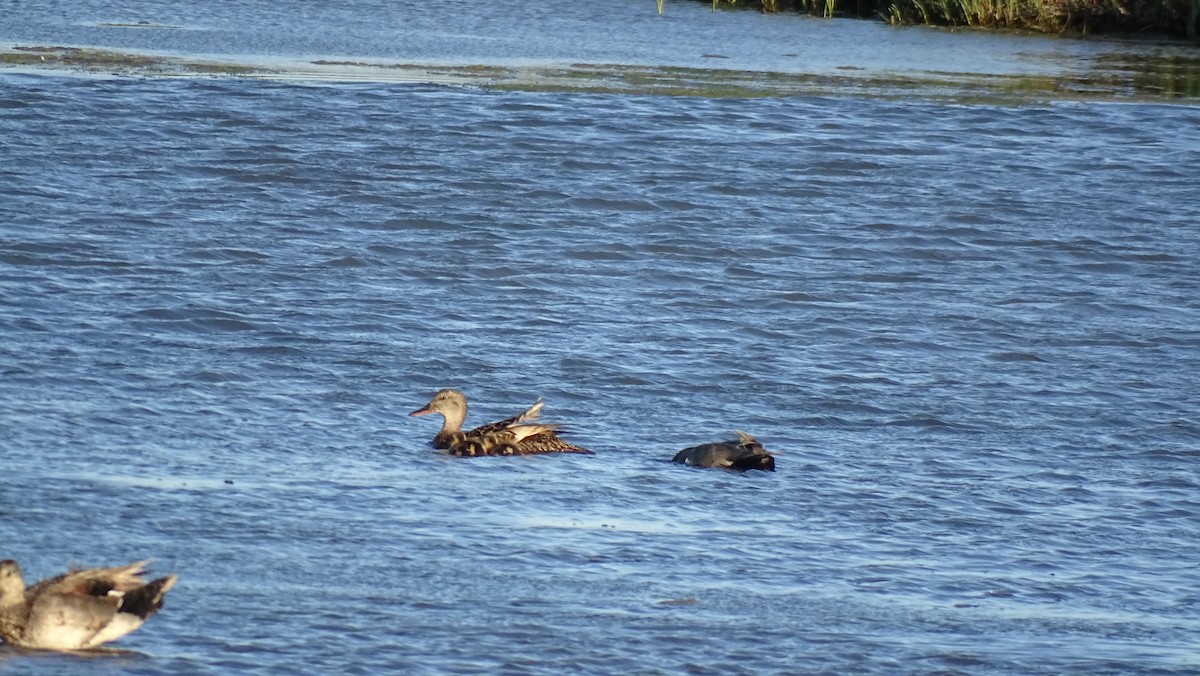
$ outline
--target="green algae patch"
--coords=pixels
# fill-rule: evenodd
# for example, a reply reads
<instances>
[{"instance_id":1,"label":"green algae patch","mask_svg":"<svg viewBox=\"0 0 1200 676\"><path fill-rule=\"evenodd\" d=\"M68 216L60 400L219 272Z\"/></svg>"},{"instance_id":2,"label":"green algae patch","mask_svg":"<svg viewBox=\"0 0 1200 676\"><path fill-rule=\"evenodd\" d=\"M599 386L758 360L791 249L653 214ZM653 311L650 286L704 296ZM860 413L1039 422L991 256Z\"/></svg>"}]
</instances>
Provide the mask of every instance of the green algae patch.
<instances>
[{"instance_id":1,"label":"green algae patch","mask_svg":"<svg viewBox=\"0 0 1200 676\"><path fill-rule=\"evenodd\" d=\"M156 61L153 57L136 54L99 49L70 47L23 47L17 46L10 52L0 53L0 62L12 65L28 65L54 67L110 69L115 66L133 69L148 67Z\"/></svg>"},{"instance_id":2,"label":"green algae patch","mask_svg":"<svg viewBox=\"0 0 1200 676\"><path fill-rule=\"evenodd\" d=\"M0 68L40 70L139 77L207 77L432 84L504 91L556 92L736 98L811 96L842 96L899 99L919 99L1012 105L1058 100L1163 101L1200 98L1200 60L1173 56L1098 60L1082 70L1066 71L1061 75L1024 75L921 71L894 74L848 66L829 73L796 73L710 68L577 63L520 65L411 63L352 59L273 62L269 65L245 60L198 59L179 55L160 55L85 47L31 45L0 49Z\"/></svg>"},{"instance_id":3,"label":"green algae patch","mask_svg":"<svg viewBox=\"0 0 1200 676\"><path fill-rule=\"evenodd\" d=\"M246 65L227 63L207 63L185 62L180 64L181 69L188 72L203 75L248 76L262 73L261 69Z\"/></svg>"},{"instance_id":4,"label":"green algae patch","mask_svg":"<svg viewBox=\"0 0 1200 676\"><path fill-rule=\"evenodd\" d=\"M264 69L245 64L191 60L182 58L96 48L59 46L14 46L10 51L0 51L0 66L18 67L22 66L35 69L62 70L79 73L114 74L132 76L175 76L192 74L233 75L247 75L266 72Z\"/></svg>"},{"instance_id":5,"label":"green algae patch","mask_svg":"<svg viewBox=\"0 0 1200 676\"><path fill-rule=\"evenodd\" d=\"M159 30L186 30L188 27L168 24L158 24L145 21L140 21L136 22L99 22L93 25L108 28L125 28L136 29Z\"/></svg>"}]
</instances>

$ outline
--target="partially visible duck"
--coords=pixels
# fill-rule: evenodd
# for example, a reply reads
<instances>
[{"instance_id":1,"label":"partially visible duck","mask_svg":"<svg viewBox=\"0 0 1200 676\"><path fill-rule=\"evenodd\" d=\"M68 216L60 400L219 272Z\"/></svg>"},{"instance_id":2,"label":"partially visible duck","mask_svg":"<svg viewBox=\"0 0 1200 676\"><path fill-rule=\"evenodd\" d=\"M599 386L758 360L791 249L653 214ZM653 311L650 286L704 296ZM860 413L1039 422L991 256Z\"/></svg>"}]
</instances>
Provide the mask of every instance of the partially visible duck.
<instances>
[{"instance_id":1,"label":"partially visible duck","mask_svg":"<svg viewBox=\"0 0 1200 676\"><path fill-rule=\"evenodd\" d=\"M680 450L673 458L673 462L698 467L719 467L740 470L756 469L775 472L775 458L752 436L742 431L735 431L739 439L704 444Z\"/></svg>"},{"instance_id":2,"label":"partially visible duck","mask_svg":"<svg viewBox=\"0 0 1200 676\"><path fill-rule=\"evenodd\" d=\"M439 413L444 419L442 427L431 442L434 448L446 451L451 454L464 456L530 454L561 452L591 454L591 451L563 440L556 432L557 427L553 425L525 425L530 421L539 418L543 403L540 397L530 408L516 416L500 421L481 426L465 432L461 429L467 414L467 403L465 395L457 390L448 388L438 391L427 405L410 413L411 417Z\"/></svg>"},{"instance_id":3,"label":"partially visible duck","mask_svg":"<svg viewBox=\"0 0 1200 676\"><path fill-rule=\"evenodd\" d=\"M463 438L457 439L445 450L447 454L464 457L496 455L521 455L531 452L524 448L525 440L532 436L555 432L557 425L518 423L501 430L471 437L462 433L454 436Z\"/></svg>"},{"instance_id":4,"label":"partially visible duck","mask_svg":"<svg viewBox=\"0 0 1200 676\"><path fill-rule=\"evenodd\" d=\"M147 618L161 608L164 595L177 582L177 575L164 576L147 583L142 580L148 559L120 567L77 570L44 580L26 588L19 565L13 560L0 561L0 635L7 644L28 648L65 651L91 649L121 637L139 628Z\"/></svg>"}]
</instances>

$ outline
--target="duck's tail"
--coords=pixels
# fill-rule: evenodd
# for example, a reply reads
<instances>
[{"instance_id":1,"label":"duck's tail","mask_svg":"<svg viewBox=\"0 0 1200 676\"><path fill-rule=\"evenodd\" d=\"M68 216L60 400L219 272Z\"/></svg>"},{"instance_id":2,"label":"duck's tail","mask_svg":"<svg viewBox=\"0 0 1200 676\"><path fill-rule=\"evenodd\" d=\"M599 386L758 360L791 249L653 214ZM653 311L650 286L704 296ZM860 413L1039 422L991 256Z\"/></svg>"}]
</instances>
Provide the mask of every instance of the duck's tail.
<instances>
[{"instance_id":1,"label":"duck's tail","mask_svg":"<svg viewBox=\"0 0 1200 676\"><path fill-rule=\"evenodd\" d=\"M164 597L166 592L174 586L178 579L178 575L169 575L152 581L136 589L123 593L119 612L132 614L144 619L153 614L162 607Z\"/></svg>"}]
</instances>

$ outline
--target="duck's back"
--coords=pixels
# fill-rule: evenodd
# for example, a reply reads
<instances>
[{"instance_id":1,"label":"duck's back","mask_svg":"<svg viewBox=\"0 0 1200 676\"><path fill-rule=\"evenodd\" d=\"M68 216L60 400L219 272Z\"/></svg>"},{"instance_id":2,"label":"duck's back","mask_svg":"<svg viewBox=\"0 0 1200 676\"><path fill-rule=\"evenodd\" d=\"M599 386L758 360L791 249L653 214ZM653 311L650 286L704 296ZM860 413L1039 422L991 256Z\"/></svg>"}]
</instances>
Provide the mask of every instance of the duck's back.
<instances>
[{"instance_id":1,"label":"duck's back","mask_svg":"<svg viewBox=\"0 0 1200 676\"><path fill-rule=\"evenodd\" d=\"M718 467L739 470L758 469L768 471L775 471L774 458L759 445L750 445L731 442L716 442L683 449L674 456L673 462L698 467Z\"/></svg>"},{"instance_id":2,"label":"duck's back","mask_svg":"<svg viewBox=\"0 0 1200 676\"><path fill-rule=\"evenodd\" d=\"M517 445L523 454L562 453L595 454L591 451L578 445L570 443L552 431L538 434L521 440Z\"/></svg>"},{"instance_id":3,"label":"duck's back","mask_svg":"<svg viewBox=\"0 0 1200 676\"><path fill-rule=\"evenodd\" d=\"M458 438L447 437L439 440L440 434L434 440L435 447L444 449L449 448L467 439L490 437L502 433L519 424L537 419L544 404L540 397L529 409L515 416L499 421L482 425L464 433Z\"/></svg>"}]
</instances>

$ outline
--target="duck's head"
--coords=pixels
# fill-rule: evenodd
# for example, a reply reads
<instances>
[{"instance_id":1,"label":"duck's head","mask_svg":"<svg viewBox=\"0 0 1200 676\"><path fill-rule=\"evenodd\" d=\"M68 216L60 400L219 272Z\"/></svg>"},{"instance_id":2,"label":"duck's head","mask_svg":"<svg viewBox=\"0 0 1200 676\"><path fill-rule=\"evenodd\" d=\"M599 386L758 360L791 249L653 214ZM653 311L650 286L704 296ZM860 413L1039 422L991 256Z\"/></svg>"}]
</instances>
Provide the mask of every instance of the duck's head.
<instances>
[{"instance_id":1,"label":"duck's head","mask_svg":"<svg viewBox=\"0 0 1200 676\"><path fill-rule=\"evenodd\" d=\"M23 597L25 586L20 568L15 560L2 560L0 564L0 607L10 602Z\"/></svg>"},{"instance_id":2,"label":"duck's head","mask_svg":"<svg viewBox=\"0 0 1200 676\"><path fill-rule=\"evenodd\" d=\"M762 458L771 458L773 453L764 447L762 443L756 440L754 436L739 430L733 430L738 437L736 441L732 440L725 442L727 445L736 446L738 453L749 453Z\"/></svg>"},{"instance_id":3,"label":"duck's head","mask_svg":"<svg viewBox=\"0 0 1200 676\"><path fill-rule=\"evenodd\" d=\"M749 434L739 430L733 430L738 438L736 441L730 441L726 443L757 452L760 451L766 451L761 443L757 441L755 437Z\"/></svg>"},{"instance_id":4,"label":"duck's head","mask_svg":"<svg viewBox=\"0 0 1200 676\"><path fill-rule=\"evenodd\" d=\"M446 388L437 392L428 404L410 413L409 416L419 416L437 413L448 419L454 419L461 420L465 419L467 404L465 395L460 391L450 388Z\"/></svg>"}]
</instances>

